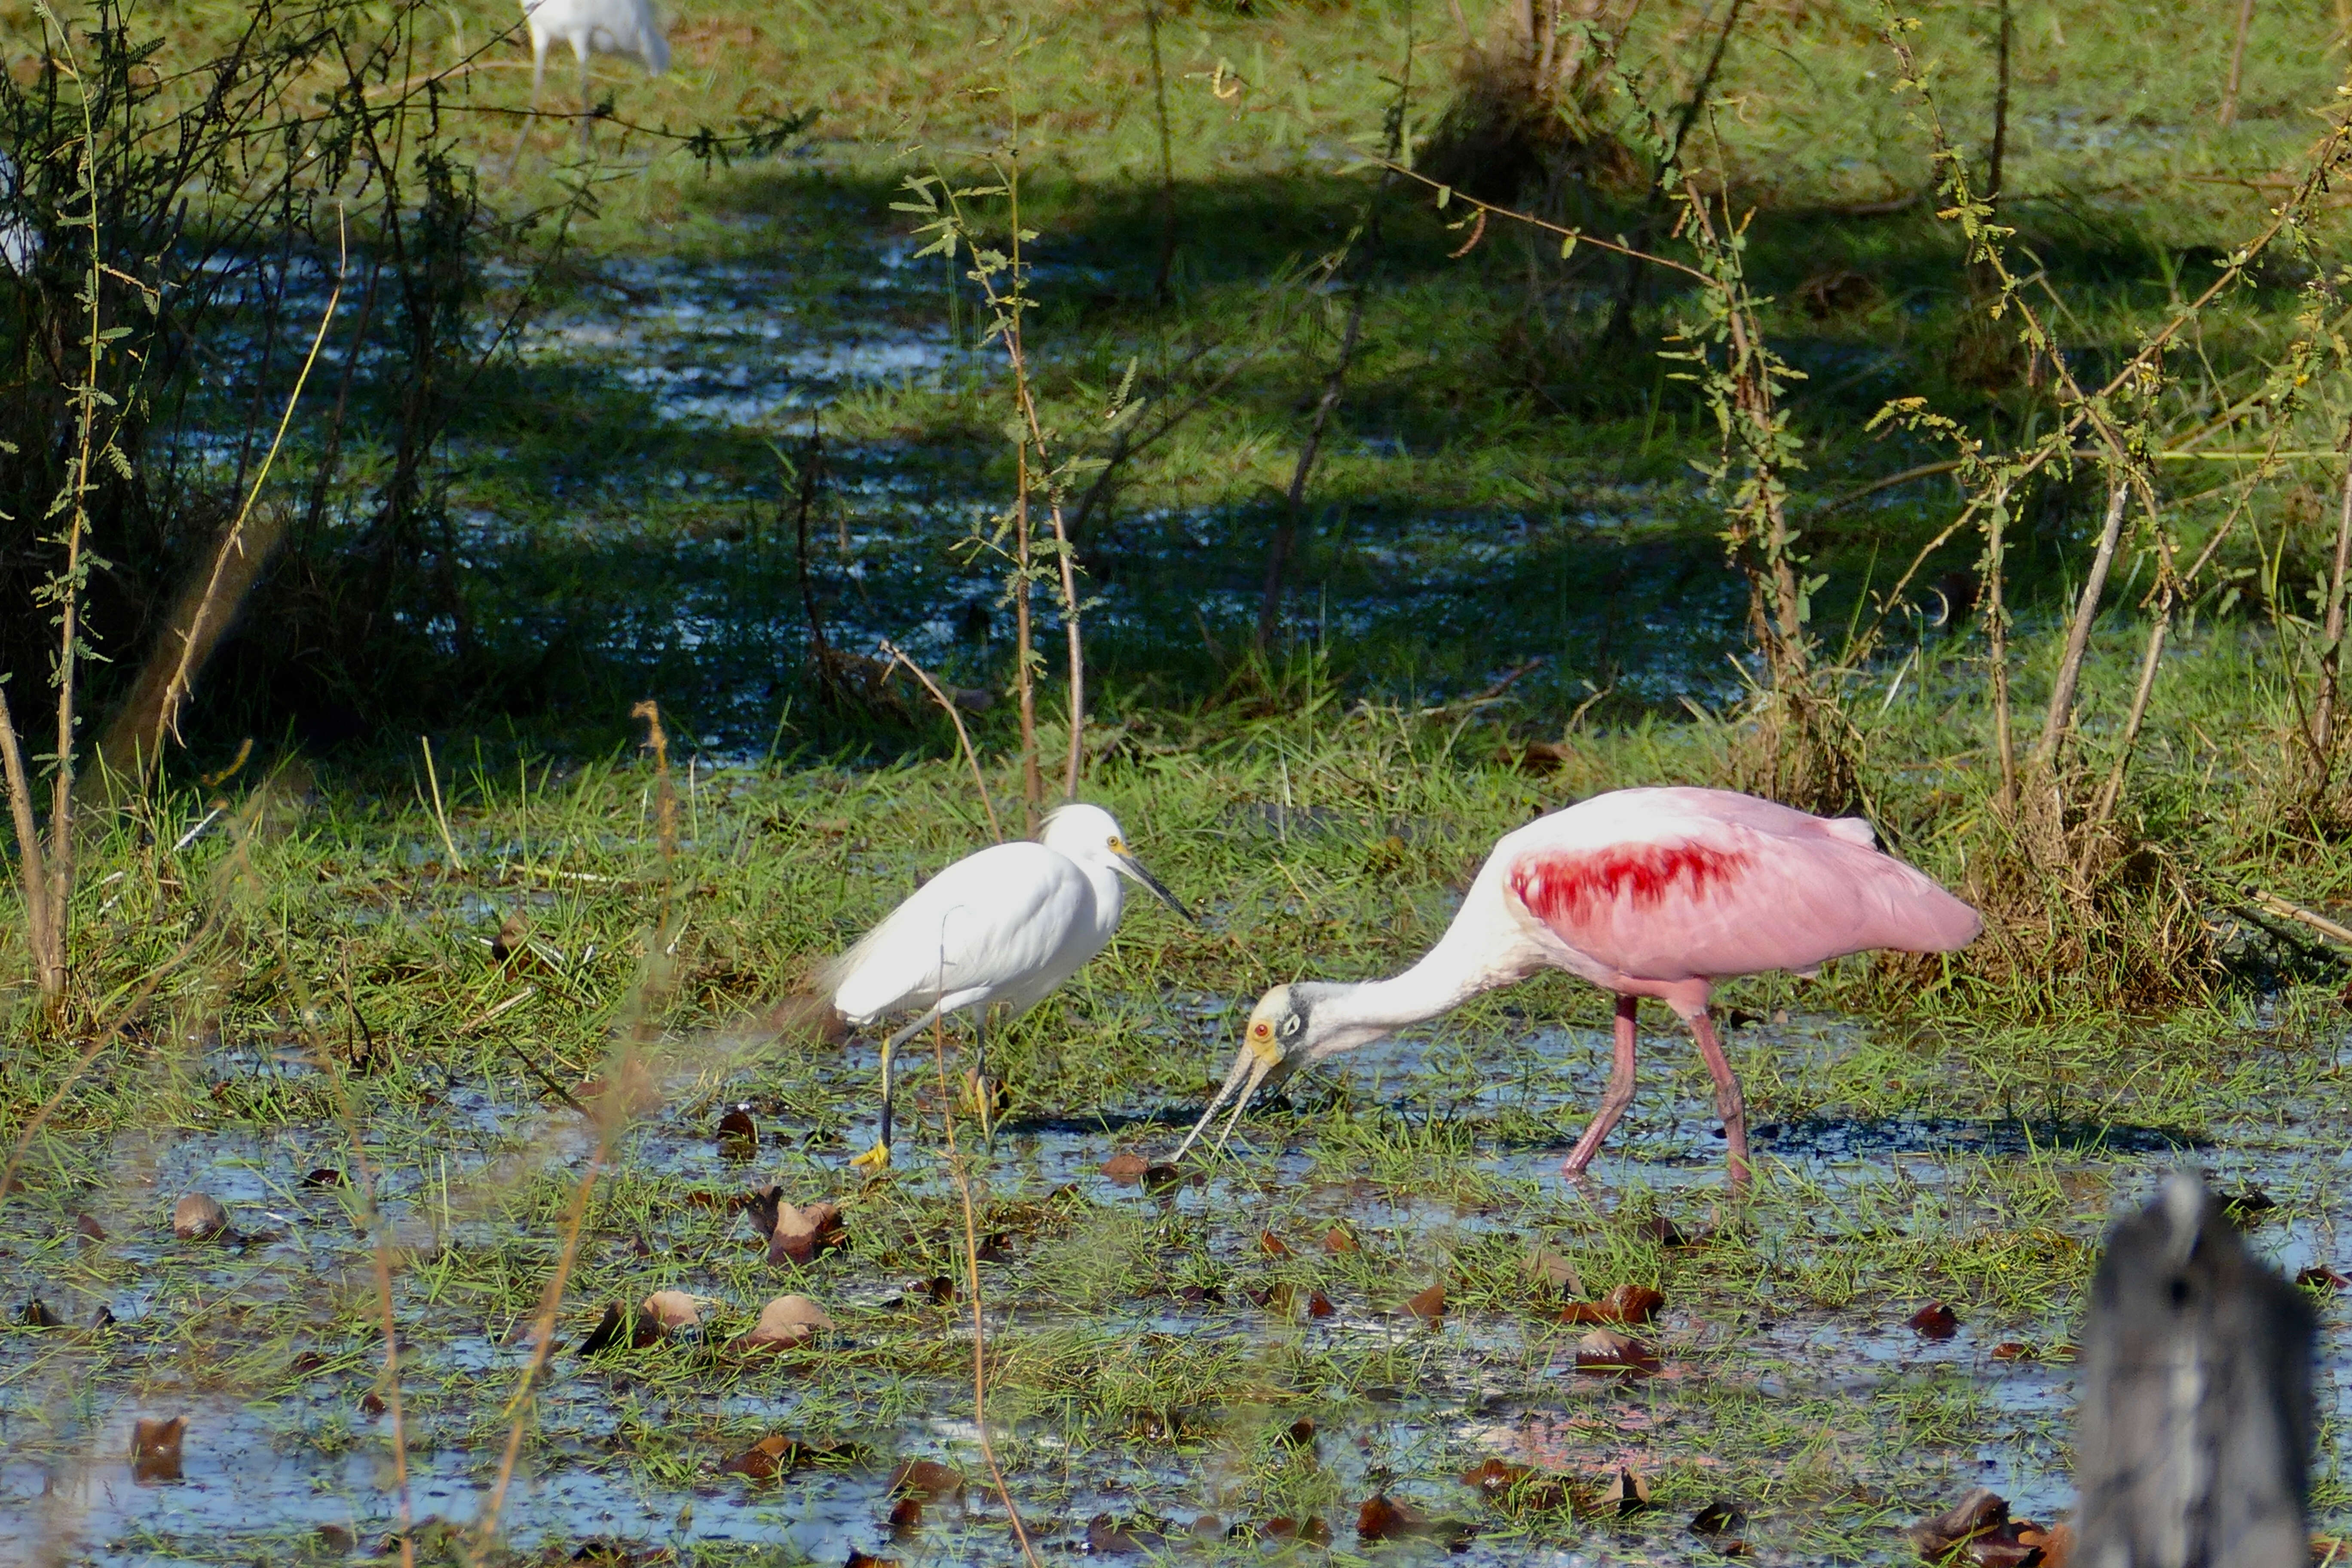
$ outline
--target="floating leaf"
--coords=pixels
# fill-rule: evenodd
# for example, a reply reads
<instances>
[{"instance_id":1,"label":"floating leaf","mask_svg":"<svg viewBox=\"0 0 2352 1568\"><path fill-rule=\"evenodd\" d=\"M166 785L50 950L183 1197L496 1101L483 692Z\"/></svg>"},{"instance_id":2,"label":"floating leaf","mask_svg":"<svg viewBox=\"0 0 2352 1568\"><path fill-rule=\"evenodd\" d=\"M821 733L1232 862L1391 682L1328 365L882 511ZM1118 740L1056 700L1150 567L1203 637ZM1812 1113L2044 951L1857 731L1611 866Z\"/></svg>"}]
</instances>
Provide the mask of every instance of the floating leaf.
<instances>
[{"instance_id":1,"label":"floating leaf","mask_svg":"<svg viewBox=\"0 0 2352 1568\"><path fill-rule=\"evenodd\" d=\"M1409 1298L1405 1304L1406 1310L1413 1315L1433 1324L1442 1320L1446 1310L1446 1292L1442 1280Z\"/></svg>"},{"instance_id":2,"label":"floating leaf","mask_svg":"<svg viewBox=\"0 0 2352 1568\"><path fill-rule=\"evenodd\" d=\"M1326 1253L1337 1256L1351 1255L1360 1252L1360 1247L1354 1238L1342 1227L1334 1225L1322 1237L1320 1245Z\"/></svg>"},{"instance_id":3,"label":"floating leaf","mask_svg":"<svg viewBox=\"0 0 2352 1568\"><path fill-rule=\"evenodd\" d=\"M1647 1375L1660 1370L1661 1363L1656 1352L1642 1341L1613 1329L1601 1328L1585 1334L1579 1342L1576 1353L1576 1365L1578 1372L1603 1375L1615 1374Z\"/></svg>"},{"instance_id":4,"label":"floating leaf","mask_svg":"<svg viewBox=\"0 0 2352 1568\"><path fill-rule=\"evenodd\" d=\"M1608 1484L1601 1493L1598 1501L1602 1511L1622 1517L1631 1515L1651 1506L1651 1489L1647 1479L1631 1466L1619 1466L1614 1470Z\"/></svg>"},{"instance_id":5,"label":"floating leaf","mask_svg":"<svg viewBox=\"0 0 2352 1568\"><path fill-rule=\"evenodd\" d=\"M851 1460L862 1457L863 1451L857 1445L838 1443L808 1443L779 1434L771 1434L720 1468L722 1474L741 1475L755 1482L766 1482L822 1463Z\"/></svg>"},{"instance_id":6,"label":"floating leaf","mask_svg":"<svg viewBox=\"0 0 2352 1568\"><path fill-rule=\"evenodd\" d=\"M1581 1293L1583 1287L1580 1273L1574 1263L1560 1254L1549 1248L1538 1247L1529 1252L1522 1261L1522 1269L1537 1283L1567 1292Z\"/></svg>"},{"instance_id":7,"label":"floating leaf","mask_svg":"<svg viewBox=\"0 0 2352 1568\"><path fill-rule=\"evenodd\" d=\"M2336 1291L2352 1289L2352 1279L2328 1265L2321 1264L2304 1268L2296 1274L2294 1281L2298 1286L2319 1287Z\"/></svg>"},{"instance_id":8,"label":"floating leaf","mask_svg":"<svg viewBox=\"0 0 2352 1568\"><path fill-rule=\"evenodd\" d=\"M739 1103L722 1115L717 1125L717 1140L722 1154L730 1159L749 1159L756 1152L759 1141L758 1126L748 1105Z\"/></svg>"},{"instance_id":9,"label":"floating leaf","mask_svg":"<svg viewBox=\"0 0 2352 1568\"><path fill-rule=\"evenodd\" d=\"M143 1485L179 1481L183 1477L183 1446L186 1423L184 1415L165 1419L140 1417L136 1422L131 1443L131 1457L134 1479Z\"/></svg>"},{"instance_id":10,"label":"floating leaf","mask_svg":"<svg viewBox=\"0 0 2352 1568\"><path fill-rule=\"evenodd\" d=\"M1913 1314L1907 1321L1907 1326L1922 1337L1933 1341L1946 1341L1954 1337L1958 1329L1958 1320L1951 1308L1940 1301L1931 1301Z\"/></svg>"},{"instance_id":11,"label":"floating leaf","mask_svg":"<svg viewBox=\"0 0 2352 1568\"><path fill-rule=\"evenodd\" d=\"M887 1490L893 1495L908 1496L932 1502L950 1500L961 1496L966 1485L964 1476L952 1467L934 1458L921 1458L902 1462L891 1472Z\"/></svg>"},{"instance_id":12,"label":"floating leaf","mask_svg":"<svg viewBox=\"0 0 2352 1568\"><path fill-rule=\"evenodd\" d=\"M595 1326L577 1348L577 1354L593 1355L626 1342L629 1337L630 1317L621 1305L614 1303L608 1305Z\"/></svg>"},{"instance_id":13,"label":"floating leaf","mask_svg":"<svg viewBox=\"0 0 2352 1568\"><path fill-rule=\"evenodd\" d=\"M1946 1512L1915 1525L1906 1532L1922 1561L1933 1563L1966 1563L1979 1568L2031 1568L2043 1562L2054 1544L2050 1533L2028 1521L2011 1521L2007 1501L1989 1490L1978 1489Z\"/></svg>"},{"instance_id":14,"label":"floating leaf","mask_svg":"<svg viewBox=\"0 0 2352 1568\"><path fill-rule=\"evenodd\" d=\"M173 1214L172 1226L175 1236L184 1240L207 1240L221 1237L228 1228L228 1217L222 1205L208 1194L190 1192L177 1201Z\"/></svg>"},{"instance_id":15,"label":"floating leaf","mask_svg":"<svg viewBox=\"0 0 2352 1568\"><path fill-rule=\"evenodd\" d=\"M768 1258L772 1264L810 1262L818 1253L842 1245L847 1239L837 1205L821 1200L803 1207L779 1202L771 1235Z\"/></svg>"},{"instance_id":16,"label":"floating leaf","mask_svg":"<svg viewBox=\"0 0 2352 1568\"><path fill-rule=\"evenodd\" d=\"M1270 1230L1262 1231L1259 1240L1260 1250L1266 1256L1278 1258L1292 1256L1291 1248Z\"/></svg>"},{"instance_id":17,"label":"floating leaf","mask_svg":"<svg viewBox=\"0 0 2352 1568\"><path fill-rule=\"evenodd\" d=\"M1653 1288L1636 1284L1620 1284L1605 1293L1600 1301L1571 1303L1559 1314L1559 1322L1574 1324L1593 1323L1637 1324L1650 1322L1664 1304L1664 1297Z\"/></svg>"},{"instance_id":18,"label":"floating leaf","mask_svg":"<svg viewBox=\"0 0 2352 1568\"><path fill-rule=\"evenodd\" d=\"M1572 1504L1572 1493L1569 1478L1491 1456L1462 1475L1463 1483L1480 1491L1491 1503L1510 1512L1554 1510Z\"/></svg>"},{"instance_id":19,"label":"floating leaf","mask_svg":"<svg viewBox=\"0 0 2352 1568\"><path fill-rule=\"evenodd\" d=\"M836 1325L817 1303L804 1295L791 1294L771 1300L765 1304L754 1327L733 1342L737 1349L746 1351L771 1351L801 1344L813 1337L819 1329L832 1329Z\"/></svg>"},{"instance_id":20,"label":"floating leaf","mask_svg":"<svg viewBox=\"0 0 2352 1568\"><path fill-rule=\"evenodd\" d=\"M1129 1150L1117 1152L1100 1167L1101 1173L1111 1181L1124 1184L1139 1184L1151 1164L1141 1153Z\"/></svg>"},{"instance_id":21,"label":"floating leaf","mask_svg":"<svg viewBox=\"0 0 2352 1568\"><path fill-rule=\"evenodd\" d=\"M39 1298L28 1298L17 1317L17 1321L24 1326L37 1329L45 1329L58 1326L60 1321Z\"/></svg>"}]
</instances>

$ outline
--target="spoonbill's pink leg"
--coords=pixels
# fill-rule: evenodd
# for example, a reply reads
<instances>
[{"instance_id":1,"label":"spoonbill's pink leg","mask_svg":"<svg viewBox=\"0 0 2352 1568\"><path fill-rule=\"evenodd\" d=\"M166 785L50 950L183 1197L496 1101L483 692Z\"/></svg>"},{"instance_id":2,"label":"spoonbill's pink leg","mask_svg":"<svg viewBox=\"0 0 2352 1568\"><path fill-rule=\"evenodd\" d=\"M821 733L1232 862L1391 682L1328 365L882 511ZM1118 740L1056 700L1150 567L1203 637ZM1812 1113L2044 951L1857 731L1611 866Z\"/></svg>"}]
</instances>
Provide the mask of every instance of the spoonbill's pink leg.
<instances>
[{"instance_id":1,"label":"spoonbill's pink leg","mask_svg":"<svg viewBox=\"0 0 2352 1568\"><path fill-rule=\"evenodd\" d=\"M1713 1028L1709 1013L1704 1010L1689 1017L1687 1021L1717 1087L1717 1107L1724 1124L1731 1184L1736 1188L1745 1188L1750 1176L1743 1097L1738 1080Z\"/></svg>"},{"instance_id":2,"label":"spoonbill's pink leg","mask_svg":"<svg viewBox=\"0 0 2352 1568\"><path fill-rule=\"evenodd\" d=\"M1638 998L1622 994L1617 1000L1614 1026L1614 1052L1612 1076L1591 1122L1561 1168L1564 1176L1580 1177L1596 1155L1601 1143L1629 1107L1634 1096Z\"/></svg>"}]
</instances>

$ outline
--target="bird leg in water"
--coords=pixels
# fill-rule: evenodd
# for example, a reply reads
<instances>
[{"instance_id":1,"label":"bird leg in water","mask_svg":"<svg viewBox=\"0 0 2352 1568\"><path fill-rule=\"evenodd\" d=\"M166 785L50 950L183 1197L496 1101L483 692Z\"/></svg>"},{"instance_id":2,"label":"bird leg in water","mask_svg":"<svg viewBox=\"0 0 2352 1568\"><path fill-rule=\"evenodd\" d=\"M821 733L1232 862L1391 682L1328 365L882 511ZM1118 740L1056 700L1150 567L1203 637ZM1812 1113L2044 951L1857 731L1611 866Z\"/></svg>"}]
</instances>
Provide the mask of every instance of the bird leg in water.
<instances>
[{"instance_id":1,"label":"bird leg in water","mask_svg":"<svg viewBox=\"0 0 2352 1568\"><path fill-rule=\"evenodd\" d=\"M895 1053L900 1046L940 1016L940 1008L935 1005L912 1023L887 1038L882 1047L880 1067L881 1098L877 1141L871 1148L852 1160L853 1164L876 1170L887 1169L891 1159L893 1076Z\"/></svg>"},{"instance_id":2,"label":"bird leg in water","mask_svg":"<svg viewBox=\"0 0 2352 1568\"><path fill-rule=\"evenodd\" d=\"M1744 1104L1740 1084L1714 1030L1709 1012L1703 1010L1686 1019L1717 1088L1717 1106L1724 1126L1731 1184L1736 1190L1747 1187L1750 1176Z\"/></svg>"},{"instance_id":3,"label":"bird leg in water","mask_svg":"<svg viewBox=\"0 0 2352 1568\"><path fill-rule=\"evenodd\" d=\"M1614 1051L1612 1075L1592 1120L1561 1168L1563 1176L1580 1178L1595 1157L1602 1142L1630 1106L1635 1094L1635 1062L1638 1020L1638 998L1622 994L1617 998L1614 1026Z\"/></svg>"},{"instance_id":4,"label":"bird leg in water","mask_svg":"<svg viewBox=\"0 0 2352 1568\"><path fill-rule=\"evenodd\" d=\"M1002 1086L991 1077L988 1069L986 1038L986 1009L983 1005L974 1016L975 1066L965 1075L964 1087L966 1104L981 1123L984 1142L992 1147L996 1116L1003 1093Z\"/></svg>"}]
</instances>

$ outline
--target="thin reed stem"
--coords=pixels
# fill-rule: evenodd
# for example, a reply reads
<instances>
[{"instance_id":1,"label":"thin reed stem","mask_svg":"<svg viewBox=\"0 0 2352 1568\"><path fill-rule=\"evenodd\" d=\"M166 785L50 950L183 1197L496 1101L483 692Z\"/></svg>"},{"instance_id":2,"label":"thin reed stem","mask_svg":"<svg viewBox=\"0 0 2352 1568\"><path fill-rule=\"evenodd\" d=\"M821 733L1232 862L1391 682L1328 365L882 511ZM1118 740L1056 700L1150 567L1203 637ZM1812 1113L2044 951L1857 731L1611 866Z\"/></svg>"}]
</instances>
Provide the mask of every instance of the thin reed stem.
<instances>
[{"instance_id":1,"label":"thin reed stem","mask_svg":"<svg viewBox=\"0 0 2352 1568\"><path fill-rule=\"evenodd\" d=\"M465 863L455 844L446 813L430 742L429 736L419 736L427 774L431 803L438 830L453 868L461 874L466 870Z\"/></svg>"},{"instance_id":2,"label":"thin reed stem","mask_svg":"<svg viewBox=\"0 0 2352 1568\"><path fill-rule=\"evenodd\" d=\"M887 637L880 640L879 650L886 658L904 666L920 682L950 720L956 731L961 751L971 769L976 790L988 820L992 838L998 843L1003 842L1003 832L985 784L982 769L958 707L929 673Z\"/></svg>"},{"instance_id":3,"label":"thin reed stem","mask_svg":"<svg viewBox=\"0 0 2352 1568\"><path fill-rule=\"evenodd\" d=\"M2032 758L2037 767L2046 769L2055 762L2073 717L2075 694L2089 640L2119 539L2123 515L2129 490L2128 478L2119 472L2111 480L2107 508L2091 564L2068 629L2064 648L2054 681L2042 731Z\"/></svg>"},{"instance_id":4,"label":"thin reed stem","mask_svg":"<svg viewBox=\"0 0 2352 1568\"><path fill-rule=\"evenodd\" d=\"M955 1133L955 1116L946 1072L944 1021L935 1020L932 1030L950 1174L959 1192L963 1226L967 1296L971 1305L973 1335L972 1376L975 1429L982 1454L1025 1563L1031 1568L1042 1567L998 1460L987 1422L984 1306L977 1256L979 1246L975 1208L969 1178Z\"/></svg>"}]
</instances>

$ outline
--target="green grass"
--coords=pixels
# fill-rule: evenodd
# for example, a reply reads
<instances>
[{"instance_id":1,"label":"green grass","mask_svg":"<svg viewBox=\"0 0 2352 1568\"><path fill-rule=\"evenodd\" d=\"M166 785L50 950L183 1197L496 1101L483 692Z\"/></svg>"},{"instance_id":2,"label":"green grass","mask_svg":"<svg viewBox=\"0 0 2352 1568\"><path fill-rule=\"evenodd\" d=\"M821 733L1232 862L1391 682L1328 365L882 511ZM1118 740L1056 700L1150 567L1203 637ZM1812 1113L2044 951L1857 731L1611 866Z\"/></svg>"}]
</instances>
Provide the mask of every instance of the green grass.
<instances>
[{"instance_id":1,"label":"green grass","mask_svg":"<svg viewBox=\"0 0 2352 1568\"><path fill-rule=\"evenodd\" d=\"M518 1552L616 1536L701 1563L1011 1554L969 1427L970 1306L929 1294L965 1265L962 1204L941 1158L952 1097L919 1052L906 1080L904 1168L879 1182L846 1165L872 1134L871 1043L778 1031L771 1014L918 879L986 840L950 731L921 710L827 710L804 671L799 576L778 447L806 416L672 418L646 363L808 388L776 356L861 335L970 346L971 289L903 258L910 221L888 206L899 177L966 169L1018 118L1039 234L1034 321L1047 417L1074 450L1131 358L1155 406L1202 405L1130 470L1083 542L1103 739L1087 792L1206 920L1138 906L1112 950L1033 1016L998 1037L1009 1125L972 1180L996 1444L1024 1515L1056 1561L1096 1513L1224 1524L1315 1516L1336 1557L1435 1549L1359 1546L1354 1510L1382 1488L1441 1518L1476 1519L1485 1562L1554 1544L1612 1562L1714 1561L1681 1526L1703 1502L1734 1498L1766 1561L1901 1561L1899 1527L1987 1479L2056 1497L2066 1467L2064 1350L2101 1228L2185 1156L2283 1204L2257 1237L2289 1267L2347 1258L2332 1142L2341 963L2244 913L2251 883L2341 915L2352 877L2340 840L2284 805L2294 688L2267 604L2295 610L2332 527L2336 474L2317 459L2252 496L2253 523L2176 638L2133 769L2125 824L2171 855L2222 964L2127 1012L2128 946L2000 969L1850 961L1804 983L1764 976L1722 996L1760 1021L1731 1030L1765 1174L1751 1203L1724 1200L1689 1046L1652 1018L1640 1100L1612 1142L1594 1202L1551 1174L1597 1088L1607 999L1564 976L1483 999L1259 1108L1204 1184L1168 1195L1118 1187L1097 1168L1116 1150L1171 1145L1228 1060L1237 1013L1268 984L1393 971L1432 942L1499 833L1609 786L1731 780L1748 723L1728 658L1748 653L1740 588L1691 467L1715 433L1654 352L1687 302L1655 289L1619 352L1600 341L1620 277L1497 225L1477 250L1429 205L1393 196L1364 341L1311 497L1285 649L1246 654L1270 490L1286 483L1345 304L1306 288L1301 270L1347 233L1371 189L1343 151L1373 135L1410 55L1419 123L1434 117L1455 47L1445 6L1196 5L1162 25L1177 156L1175 288L1150 289L1159 243L1156 137L1139 11L697 8L676 30L679 63L651 82L599 66L625 116L677 124L815 106L804 148L709 178L607 126L601 205L547 303L556 319L637 321L628 353L588 341L492 365L448 447L473 642L295 693L270 684L265 616L211 675L168 783L91 828L76 897L75 996L55 1018L26 989L14 882L0 897L0 1134L59 1098L0 1210L0 1510L99 1560L324 1562L389 1530L382 1306L353 1188L300 1184L320 1167L355 1171L364 1152L387 1222L416 1513L463 1516L495 1469L593 1131L556 1092L652 1061L656 1095L591 1186L557 1332L575 1347L608 1304L687 1289L713 1300L700 1338L594 1358L560 1351L526 1427L524 1477L580 1488L514 1503ZM1831 503L1944 453L1863 426L1888 395L1915 392L2005 441L2048 413L2031 389L1985 389L1954 351L1972 306L1949 231L1923 211L1863 217L1839 209L1919 186L1926 158L1852 4L1759 7L1728 56L1704 160L1753 206L1750 262L1780 303L1764 319L1807 374L1796 513L1822 573L1816 628L1834 650L1948 518L1948 479ZM2313 133L2305 106L2330 102L2342 42L2307 17L2263 7L2236 125L2221 129L2227 17L2210 7L2038 6L2021 16L2009 215L2072 352L2109 366L2258 226ZM983 635L961 628L996 592L953 552L1011 489L1003 379L986 351L936 372L820 384L832 472L809 563L824 613L859 637L888 632L959 681L1000 691L1011 678L1001 611ZM1998 847L1982 642L1913 590L1875 659L1840 676L1874 818L1907 859L1968 889ZM2301 278L2287 263L2208 313L2175 356L2153 426L2177 439L2244 395L2285 349ZM2014 545L2020 713L2038 718L2096 482L2033 499ZM1531 1247L1559 1252L1585 1289L1664 1292L1661 1376L1622 1384L1574 1372L1561 1295L1527 1275ZM1508 1452L1576 1475L1630 1462L1659 1507L1604 1520L1590 1507L1510 1516L1455 1478ZM2079 745L2104 777L2145 632L2147 560L2122 565L2091 658ZM768 1183L845 1205L841 1251L772 1267L728 1202ZM1928 12L1926 47L1951 123L1980 141L1989 79L1980 16ZM944 1454L966 1469L975 1501L894 1544L881 1490L893 1460ZM748 1362L725 1348L769 1296L818 1298L841 1326L814 1345ZM192 1413L186 1492L121 1481L131 1415ZM507 172L509 121L474 142L510 209L553 190L568 129L535 130ZM1647 7L1628 47L1662 99L1704 58L1687 6ZM654 827L654 781L623 715L649 692L678 735L675 859ZM2238 495L2224 465L2165 464L2168 518L2193 545ZM771 1432L862 1448L759 1489L719 1468ZM177 1194L205 1187L252 1238L231 1247L169 1238ZM1019 816L1007 703L974 721L998 807ZM365 381L344 482L380 480L384 412ZM711 1138L719 1106L747 1100L763 1130L755 1161L730 1163ZM518 50L453 93L455 108L513 106ZM121 1324L91 1337L15 1323L37 1295L70 1324L113 1300ZM1965 1337L1936 1349L1903 1321L1930 1300L1959 1311ZM2330 1407L2316 1499L2325 1523L2347 1508ZM2326 449L2345 401L2330 383L2291 434ZM233 8L175 9L174 48L217 37ZM1631 227L1640 199L1590 190L1575 216ZM1868 285L1817 317L1801 296L1842 270ZM408 735L431 731L448 841ZM712 313L779 323L780 337L707 335ZM511 915L531 955L503 967L488 942ZM1532 774L1511 764L1530 737L1569 759ZM511 13L452 6L469 44ZM1464 701L1538 654L1549 662L1480 704ZM1973 560L1971 542L1925 569L1931 582Z\"/></svg>"}]
</instances>

